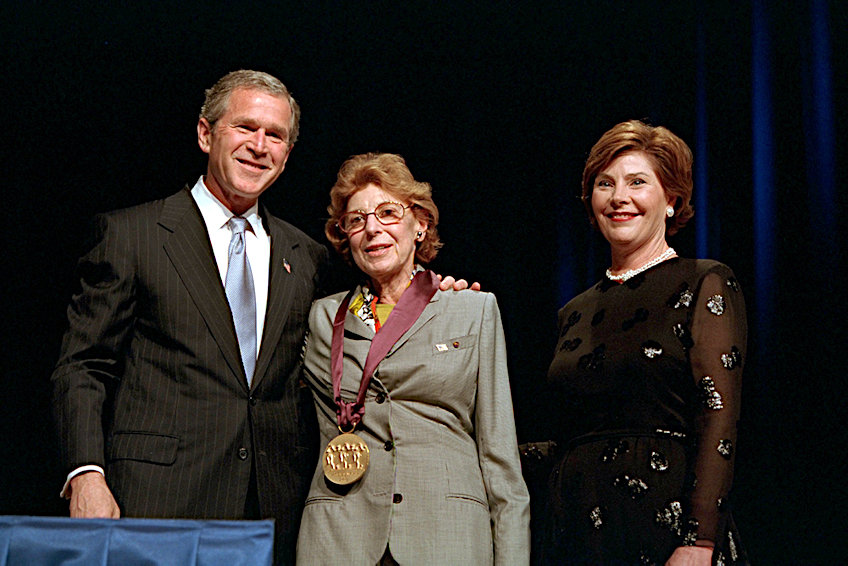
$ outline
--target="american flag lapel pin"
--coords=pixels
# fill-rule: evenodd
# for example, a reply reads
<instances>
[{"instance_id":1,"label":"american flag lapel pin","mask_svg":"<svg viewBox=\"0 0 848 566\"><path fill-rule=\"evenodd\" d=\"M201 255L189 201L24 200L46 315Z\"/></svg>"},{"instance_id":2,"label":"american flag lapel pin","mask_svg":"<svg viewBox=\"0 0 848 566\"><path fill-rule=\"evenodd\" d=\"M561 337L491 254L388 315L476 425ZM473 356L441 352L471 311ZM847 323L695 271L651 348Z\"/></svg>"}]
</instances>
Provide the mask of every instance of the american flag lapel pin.
<instances>
[{"instance_id":1,"label":"american flag lapel pin","mask_svg":"<svg viewBox=\"0 0 848 566\"><path fill-rule=\"evenodd\" d=\"M291 272L291 267L287 260L284 257L283 259L283 265L286 271L290 274Z\"/></svg>"}]
</instances>

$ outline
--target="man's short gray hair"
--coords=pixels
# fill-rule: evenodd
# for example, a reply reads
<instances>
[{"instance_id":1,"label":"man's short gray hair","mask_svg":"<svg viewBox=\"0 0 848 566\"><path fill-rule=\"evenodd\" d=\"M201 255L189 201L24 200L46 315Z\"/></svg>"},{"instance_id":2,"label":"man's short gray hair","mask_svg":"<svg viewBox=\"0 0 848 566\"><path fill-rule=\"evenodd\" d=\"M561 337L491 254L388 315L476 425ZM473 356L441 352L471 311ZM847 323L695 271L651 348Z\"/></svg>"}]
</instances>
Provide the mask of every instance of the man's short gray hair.
<instances>
[{"instance_id":1,"label":"man's short gray hair","mask_svg":"<svg viewBox=\"0 0 848 566\"><path fill-rule=\"evenodd\" d=\"M229 73L216 82L213 86L205 91L205 100L200 113L200 118L206 119L212 128L219 118L226 112L229 102L230 95L237 89L255 89L286 100L290 105L292 117L287 143L290 148L298 138L300 114L300 108L287 88L279 79L267 73L250 70L237 70Z\"/></svg>"}]
</instances>

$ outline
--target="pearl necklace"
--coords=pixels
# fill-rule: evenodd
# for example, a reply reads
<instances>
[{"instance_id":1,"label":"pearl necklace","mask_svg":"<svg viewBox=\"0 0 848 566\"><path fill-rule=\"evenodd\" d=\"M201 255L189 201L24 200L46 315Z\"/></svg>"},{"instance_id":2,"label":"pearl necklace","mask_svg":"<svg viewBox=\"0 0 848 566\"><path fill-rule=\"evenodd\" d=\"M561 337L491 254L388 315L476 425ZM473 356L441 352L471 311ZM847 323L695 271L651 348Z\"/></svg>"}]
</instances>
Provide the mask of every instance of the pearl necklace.
<instances>
[{"instance_id":1,"label":"pearl necklace","mask_svg":"<svg viewBox=\"0 0 848 566\"><path fill-rule=\"evenodd\" d=\"M638 268L629 270L619 275L613 275L608 267L606 271L606 277L612 281L622 283L630 279L640 273L668 259L676 254L674 248L669 248L658 256Z\"/></svg>"}]
</instances>

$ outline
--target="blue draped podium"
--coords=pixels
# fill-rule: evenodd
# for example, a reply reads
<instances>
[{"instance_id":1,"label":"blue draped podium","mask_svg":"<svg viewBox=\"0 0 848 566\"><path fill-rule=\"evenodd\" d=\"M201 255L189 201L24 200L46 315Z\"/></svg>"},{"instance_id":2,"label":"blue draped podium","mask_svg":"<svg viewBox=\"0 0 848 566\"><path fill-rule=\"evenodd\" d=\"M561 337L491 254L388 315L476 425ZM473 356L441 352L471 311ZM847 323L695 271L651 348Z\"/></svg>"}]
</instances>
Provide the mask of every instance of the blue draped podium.
<instances>
[{"instance_id":1,"label":"blue draped podium","mask_svg":"<svg viewBox=\"0 0 848 566\"><path fill-rule=\"evenodd\" d=\"M0 516L0 566L37 565L101 565L105 566L132 565L271 565L273 556L274 525L272 520L250 521L176 520L150 519L76 519L48 517Z\"/></svg>"}]
</instances>

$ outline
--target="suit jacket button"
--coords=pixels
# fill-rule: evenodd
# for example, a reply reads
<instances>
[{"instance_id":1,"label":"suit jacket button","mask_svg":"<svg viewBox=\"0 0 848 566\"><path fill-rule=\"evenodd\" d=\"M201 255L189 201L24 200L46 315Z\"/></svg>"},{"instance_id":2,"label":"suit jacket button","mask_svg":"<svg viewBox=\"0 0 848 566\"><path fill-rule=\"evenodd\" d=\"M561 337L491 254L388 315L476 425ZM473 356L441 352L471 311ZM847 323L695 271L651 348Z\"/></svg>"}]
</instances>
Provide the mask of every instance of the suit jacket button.
<instances>
[{"instance_id":1,"label":"suit jacket button","mask_svg":"<svg viewBox=\"0 0 848 566\"><path fill-rule=\"evenodd\" d=\"M238 455L239 459L244 460L248 459L248 451L246 448L242 447L238 449Z\"/></svg>"},{"instance_id":2,"label":"suit jacket button","mask_svg":"<svg viewBox=\"0 0 848 566\"><path fill-rule=\"evenodd\" d=\"M384 447L385 451L391 451L393 447L394 446L392 441L391 440L387 440L384 444Z\"/></svg>"},{"instance_id":3,"label":"suit jacket button","mask_svg":"<svg viewBox=\"0 0 848 566\"><path fill-rule=\"evenodd\" d=\"M252 406L256 406L258 401L257 400L255 397L251 396L249 398L249 404Z\"/></svg>"},{"instance_id":4,"label":"suit jacket button","mask_svg":"<svg viewBox=\"0 0 848 566\"><path fill-rule=\"evenodd\" d=\"M376 403L381 404L385 402L386 398L385 394L383 392L379 392L376 397Z\"/></svg>"},{"instance_id":5,"label":"suit jacket button","mask_svg":"<svg viewBox=\"0 0 848 566\"><path fill-rule=\"evenodd\" d=\"M403 498L402 494L397 493L393 495L393 503L397 504L401 503Z\"/></svg>"}]
</instances>

